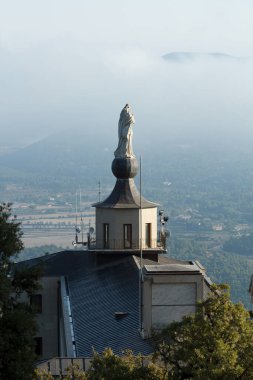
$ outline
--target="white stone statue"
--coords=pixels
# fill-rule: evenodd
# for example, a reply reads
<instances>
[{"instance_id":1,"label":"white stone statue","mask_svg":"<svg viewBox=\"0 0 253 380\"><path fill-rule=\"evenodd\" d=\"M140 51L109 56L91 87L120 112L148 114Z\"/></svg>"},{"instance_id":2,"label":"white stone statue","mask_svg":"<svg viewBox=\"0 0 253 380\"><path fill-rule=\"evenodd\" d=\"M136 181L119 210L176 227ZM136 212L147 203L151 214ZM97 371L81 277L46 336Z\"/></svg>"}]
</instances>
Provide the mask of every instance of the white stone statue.
<instances>
[{"instance_id":1,"label":"white stone statue","mask_svg":"<svg viewBox=\"0 0 253 380\"><path fill-rule=\"evenodd\" d=\"M118 146L115 152L114 151L115 158L131 158L135 157L132 147L132 139L133 133L132 126L135 122L134 115L131 113L130 108L128 104L126 104L126 105L121 112L119 121L118 126L118 137L119 139Z\"/></svg>"}]
</instances>

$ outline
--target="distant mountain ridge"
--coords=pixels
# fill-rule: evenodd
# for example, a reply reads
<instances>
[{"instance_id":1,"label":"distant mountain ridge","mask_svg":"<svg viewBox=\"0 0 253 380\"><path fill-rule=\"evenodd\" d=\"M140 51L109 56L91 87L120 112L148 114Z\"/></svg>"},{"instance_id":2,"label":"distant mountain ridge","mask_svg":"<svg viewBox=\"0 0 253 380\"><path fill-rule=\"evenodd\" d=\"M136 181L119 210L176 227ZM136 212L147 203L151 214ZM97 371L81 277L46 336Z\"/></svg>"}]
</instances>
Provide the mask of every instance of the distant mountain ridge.
<instances>
[{"instance_id":1,"label":"distant mountain ridge","mask_svg":"<svg viewBox=\"0 0 253 380\"><path fill-rule=\"evenodd\" d=\"M181 62L188 61L193 61L201 59L207 59L209 58L217 60L227 60L237 61L241 60L241 58L229 54L216 52L203 53L201 52L171 52L162 56L163 59L167 61Z\"/></svg>"},{"instance_id":2,"label":"distant mountain ridge","mask_svg":"<svg viewBox=\"0 0 253 380\"><path fill-rule=\"evenodd\" d=\"M53 135L14 152L1 156L0 161L0 175L4 182L17 181L22 184L26 181L41 184L42 183L47 187L59 181L67 186L75 182L87 184L101 179L105 183L114 183L114 177L111 171L111 166L117 144L117 135L107 131L106 128L98 130L89 128L83 131L77 131L71 130ZM217 141L196 139L196 135L177 138L167 134L161 139L160 133L155 133L151 130L146 133L145 138L141 138L137 129L134 140L134 151L138 161L141 153L142 157L143 178L147 178L150 183L154 180L171 177L174 167L181 162L185 165L189 162L190 168L195 165L199 166L200 161L205 165L216 167L227 158L227 162L231 163L239 158L247 162L252 156L251 143L248 149L243 144L243 151L238 144L231 149L231 143L226 145L226 141L220 141L219 136ZM178 172L174 180L180 177ZM206 169L202 169L204 177Z\"/></svg>"},{"instance_id":3,"label":"distant mountain ridge","mask_svg":"<svg viewBox=\"0 0 253 380\"><path fill-rule=\"evenodd\" d=\"M1 157L1 166L25 172L40 174L76 176L79 173L84 173L88 175L96 170L100 171L100 167L101 162L112 160L112 150L111 141L104 136L98 141L93 133L78 133L69 132L67 133L55 134L21 149Z\"/></svg>"}]
</instances>

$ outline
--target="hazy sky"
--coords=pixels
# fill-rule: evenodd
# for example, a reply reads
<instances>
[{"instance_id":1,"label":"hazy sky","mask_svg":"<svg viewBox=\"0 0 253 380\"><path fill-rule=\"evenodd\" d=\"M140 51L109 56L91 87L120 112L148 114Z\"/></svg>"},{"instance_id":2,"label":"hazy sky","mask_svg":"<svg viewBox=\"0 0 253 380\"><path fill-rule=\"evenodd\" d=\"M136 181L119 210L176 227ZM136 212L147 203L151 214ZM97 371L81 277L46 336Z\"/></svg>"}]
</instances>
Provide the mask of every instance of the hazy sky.
<instances>
[{"instance_id":1,"label":"hazy sky","mask_svg":"<svg viewBox=\"0 0 253 380\"><path fill-rule=\"evenodd\" d=\"M126 102L130 103L136 118L136 127L142 136L146 130L163 131L169 135L175 133L181 134L212 133L229 139L231 132L247 135L253 128L253 22L253 0L131 0L127 1L115 0L71 0L0 0L0 120L1 140L0 145L4 146L28 143L33 140L64 129L91 128L99 133L100 128L106 129L111 133L115 133L120 110ZM177 51L209 53L220 52L243 58L239 60L215 59L203 55L192 61L188 60L179 63L167 62L161 57L165 54Z\"/></svg>"}]
</instances>

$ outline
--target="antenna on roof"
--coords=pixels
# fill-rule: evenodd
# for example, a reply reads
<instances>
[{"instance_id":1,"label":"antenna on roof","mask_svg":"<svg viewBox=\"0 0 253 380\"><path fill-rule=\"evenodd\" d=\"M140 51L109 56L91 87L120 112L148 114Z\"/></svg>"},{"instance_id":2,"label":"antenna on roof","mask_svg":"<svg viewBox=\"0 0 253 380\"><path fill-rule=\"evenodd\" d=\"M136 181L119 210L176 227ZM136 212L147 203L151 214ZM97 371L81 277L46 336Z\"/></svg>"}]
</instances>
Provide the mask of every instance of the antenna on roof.
<instances>
[{"instance_id":1,"label":"antenna on roof","mask_svg":"<svg viewBox=\"0 0 253 380\"><path fill-rule=\"evenodd\" d=\"M167 251L167 237L168 239L171 235L170 231L167 231L165 228L165 223L167 223L169 219L169 217L165 215L164 214L164 210L160 210L159 212L160 220L160 240L161 246L162 246L164 251Z\"/></svg>"},{"instance_id":2,"label":"antenna on roof","mask_svg":"<svg viewBox=\"0 0 253 380\"><path fill-rule=\"evenodd\" d=\"M83 233L84 225L82 215L82 197L81 192L81 188L79 185L80 195L80 202L79 206L80 210L80 216L81 228L81 232L82 238L81 241L83 245Z\"/></svg>"},{"instance_id":3,"label":"antenna on roof","mask_svg":"<svg viewBox=\"0 0 253 380\"><path fill-rule=\"evenodd\" d=\"M143 246L142 241L142 156L140 156L140 261L141 275L141 279L142 277L142 244Z\"/></svg>"},{"instance_id":4,"label":"antenna on roof","mask_svg":"<svg viewBox=\"0 0 253 380\"><path fill-rule=\"evenodd\" d=\"M140 263L139 282L139 330L141 334L143 329L142 322L142 284L143 280L142 263L142 237L143 237L142 234L142 158L140 155L140 198L139 203L140 201L139 214L139 221L140 241Z\"/></svg>"},{"instance_id":5,"label":"antenna on roof","mask_svg":"<svg viewBox=\"0 0 253 380\"><path fill-rule=\"evenodd\" d=\"M78 241L78 234L79 230L77 224L77 190L76 193L76 217L75 230L75 234L76 232L75 237L75 242L77 245Z\"/></svg>"},{"instance_id":6,"label":"antenna on roof","mask_svg":"<svg viewBox=\"0 0 253 380\"><path fill-rule=\"evenodd\" d=\"M78 193L76 190L76 213L75 232L75 239L72 243L72 244L75 248L77 245L81 245L86 246L88 242L84 242L83 237L83 231L84 225L82 216L81 205L82 201L81 194L81 188L79 185L79 200L80 218L81 219L80 228L78 225L78 221L77 223L78 217ZM78 241L78 234L81 233L81 241Z\"/></svg>"},{"instance_id":7,"label":"antenna on roof","mask_svg":"<svg viewBox=\"0 0 253 380\"><path fill-rule=\"evenodd\" d=\"M99 201L100 203L101 193L101 185L100 187L101 184L99 180L98 185L98 195Z\"/></svg>"}]
</instances>

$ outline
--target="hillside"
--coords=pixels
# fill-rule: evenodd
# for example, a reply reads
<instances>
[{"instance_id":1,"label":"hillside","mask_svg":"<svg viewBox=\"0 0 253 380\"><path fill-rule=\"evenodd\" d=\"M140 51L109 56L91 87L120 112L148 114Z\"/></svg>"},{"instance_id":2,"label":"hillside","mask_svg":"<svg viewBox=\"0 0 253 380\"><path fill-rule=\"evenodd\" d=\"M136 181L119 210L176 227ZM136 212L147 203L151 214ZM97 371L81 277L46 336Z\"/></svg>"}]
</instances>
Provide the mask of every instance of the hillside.
<instances>
[{"instance_id":1,"label":"hillside","mask_svg":"<svg viewBox=\"0 0 253 380\"><path fill-rule=\"evenodd\" d=\"M212 52L207 53L197 52L172 52L165 54L162 58L167 61L180 62L194 61L202 59L210 60L231 61L237 61L241 60L241 58L233 56L229 54L224 53Z\"/></svg>"},{"instance_id":2,"label":"hillside","mask_svg":"<svg viewBox=\"0 0 253 380\"><path fill-rule=\"evenodd\" d=\"M109 139L104 136L98 142L92 133L87 133L64 132L66 133L52 135L40 141L1 157L1 166L28 173L37 173L41 175L47 174L52 175L64 176L68 175L75 176L85 172L89 173L97 170L100 163L108 160L112 147Z\"/></svg>"}]
</instances>

